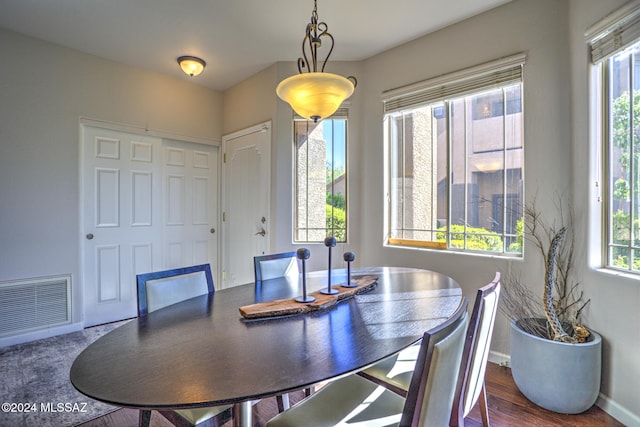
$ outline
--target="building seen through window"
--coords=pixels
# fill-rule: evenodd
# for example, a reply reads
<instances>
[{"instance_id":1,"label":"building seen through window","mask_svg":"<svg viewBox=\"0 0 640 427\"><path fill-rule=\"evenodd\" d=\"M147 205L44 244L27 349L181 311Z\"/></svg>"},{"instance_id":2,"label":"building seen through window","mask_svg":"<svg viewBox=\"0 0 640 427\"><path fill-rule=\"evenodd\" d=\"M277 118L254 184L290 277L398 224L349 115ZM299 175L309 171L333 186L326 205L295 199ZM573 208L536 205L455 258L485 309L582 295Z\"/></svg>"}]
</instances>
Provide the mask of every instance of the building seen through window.
<instances>
[{"instance_id":1,"label":"building seen through window","mask_svg":"<svg viewBox=\"0 0 640 427\"><path fill-rule=\"evenodd\" d=\"M500 88L462 96L454 96L390 112L385 117L389 162L388 171L389 181L388 244L396 245L522 255L523 187L524 152L523 147L521 83L511 83Z\"/></svg>"},{"instance_id":2,"label":"building seen through window","mask_svg":"<svg viewBox=\"0 0 640 427\"><path fill-rule=\"evenodd\" d=\"M347 242L347 163L346 158L347 120L340 110L334 117L317 122L301 119L294 120L295 161L294 186L295 190L294 211L294 242L323 242L326 236L334 236L338 242Z\"/></svg>"}]
</instances>

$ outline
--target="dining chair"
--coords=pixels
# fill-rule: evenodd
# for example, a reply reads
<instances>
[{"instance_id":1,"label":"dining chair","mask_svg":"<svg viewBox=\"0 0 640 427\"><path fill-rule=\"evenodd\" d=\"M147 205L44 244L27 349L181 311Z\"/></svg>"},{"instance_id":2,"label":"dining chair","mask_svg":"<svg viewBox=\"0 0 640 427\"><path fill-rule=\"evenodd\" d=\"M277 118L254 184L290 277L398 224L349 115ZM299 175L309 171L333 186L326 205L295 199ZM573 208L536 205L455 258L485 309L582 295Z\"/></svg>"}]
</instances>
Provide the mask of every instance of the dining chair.
<instances>
[{"instance_id":1,"label":"dining chair","mask_svg":"<svg viewBox=\"0 0 640 427\"><path fill-rule=\"evenodd\" d=\"M312 425L316 427L342 425L385 426L389 425L412 426L446 426L449 421L454 398L463 350L468 321L467 308L467 300L464 296L462 302L451 318L442 324L424 333L406 397L402 397L384 387L355 374L349 375L331 382L312 395L291 408L277 415L267 422L267 427L289 427L305 425Z\"/></svg>"},{"instance_id":2,"label":"dining chair","mask_svg":"<svg viewBox=\"0 0 640 427\"><path fill-rule=\"evenodd\" d=\"M216 292L209 263L193 266L136 275L138 302L138 315L141 317L161 308L198 296ZM177 427L212 426L220 426L232 418L232 406L227 405L191 409L171 410L155 410ZM139 416L139 427L148 427L150 422L151 410L141 410Z\"/></svg>"},{"instance_id":3,"label":"dining chair","mask_svg":"<svg viewBox=\"0 0 640 427\"><path fill-rule=\"evenodd\" d=\"M501 287L500 280L500 273L497 272L492 282L478 289L465 344L460 374L450 422L452 427L464 426L464 419L471 411L475 404L479 401L482 422L484 427L489 427L489 417L486 393L485 380L486 368L498 305Z\"/></svg>"},{"instance_id":4,"label":"dining chair","mask_svg":"<svg viewBox=\"0 0 640 427\"><path fill-rule=\"evenodd\" d=\"M280 253L257 256L254 257L254 269L255 283L256 283L276 278L284 277L293 275L297 275L299 271L297 261L296 252L286 252Z\"/></svg>"},{"instance_id":5,"label":"dining chair","mask_svg":"<svg viewBox=\"0 0 640 427\"><path fill-rule=\"evenodd\" d=\"M254 257L254 269L255 287L262 286L270 280L283 277L296 276L299 272L297 257L295 252L286 252L257 256ZM289 398L288 394L276 396L278 411L282 412L290 407ZM311 395L311 389L307 387L304 391L306 396Z\"/></svg>"},{"instance_id":6,"label":"dining chair","mask_svg":"<svg viewBox=\"0 0 640 427\"><path fill-rule=\"evenodd\" d=\"M484 378L493 329L498 305L500 290L500 273L497 272L492 282L478 289L468 328L455 397L449 426L464 426L464 419L479 400L481 416L484 427L489 427L489 419ZM401 396L406 396L412 372L414 368L419 346L413 345L397 355L382 361L372 367L359 372L359 375L387 388Z\"/></svg>"},{"instance_id":7,"label":"dining chair","mask_svg":"<svg viewBox=\"0 0 640 427\"><path fill-rule=\"evenodd\" d=\"M142 316L159 309L194 297L215 292L214 285L209 263L193 266L136 275L138 304L138 315Z\"/></svg>"}]
</instances>

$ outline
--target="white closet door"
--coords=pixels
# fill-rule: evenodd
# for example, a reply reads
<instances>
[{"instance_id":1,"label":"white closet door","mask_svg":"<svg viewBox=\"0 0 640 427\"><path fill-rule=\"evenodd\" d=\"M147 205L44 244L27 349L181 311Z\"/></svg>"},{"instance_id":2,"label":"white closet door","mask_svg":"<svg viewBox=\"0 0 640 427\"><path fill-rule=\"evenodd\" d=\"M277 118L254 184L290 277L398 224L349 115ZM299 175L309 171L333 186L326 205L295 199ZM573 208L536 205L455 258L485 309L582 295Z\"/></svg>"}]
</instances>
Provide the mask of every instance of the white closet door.
<instances>
[{"instance_id":1,"label":"white closet door","mask_svg":"<svg viewBox=\"0 0 640 427\"><path fill-rule=\"evenodd\" d=\"M163 173L164 215L164 257L166 269L206 263L211 263L213 278L217 277L218 268L217 263L217 226L218 194L217 173L219 160L217 147L175 141L165 140Z\"/></svg>"},{"instance_id":2,"label":"white closet door","mask_svg":"<svg viewBox=\"0 0 640 427\"><path fill-rule=\"evenodd\" d=\"M89 326L137 316L136 274L210 262L213 271L217 271L217 213L218 147L167 140L130 133L87 126L82 126L83 140L82 192L83 196L82 255L82 275L84 324Z\"/></svg>"},{"instance_id":3,"label":"white closet door","mask_svg":"<svg viewBox=\"0 0 640 427\"><path fill-rule=\"evenodd\" d=\"M136 316L137 310L135 275L141 272L147 272L162 266L161 256L162 226L160 219L161 205L161 172L159 159L161 155L162 141L157 138L91 127L83 126L83 238L83 294L85 327Z\"/></svg>"}]
</instances>

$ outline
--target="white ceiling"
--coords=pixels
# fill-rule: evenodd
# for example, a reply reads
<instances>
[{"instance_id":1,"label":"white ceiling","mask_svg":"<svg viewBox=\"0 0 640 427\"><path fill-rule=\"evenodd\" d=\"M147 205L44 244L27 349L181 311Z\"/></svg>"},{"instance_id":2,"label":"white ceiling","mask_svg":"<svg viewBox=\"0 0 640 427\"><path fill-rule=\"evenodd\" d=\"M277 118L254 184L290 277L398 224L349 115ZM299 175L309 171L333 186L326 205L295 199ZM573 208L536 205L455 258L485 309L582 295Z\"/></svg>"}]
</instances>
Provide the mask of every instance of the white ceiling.
<instances>
[{"instance_id":1,"label":"white ceiling","mask_svg":"<svg viewBox=\"0 0 640 427\"><path fill-rule=\"evenodd\" d=\"M194 78L194 82L221 92L277 61L295 61L301 54L302 39L313 8L313 0L0 0L0 27L8 29L111 60L186 79L175 61L179 55L193 55L205 59L207 66L203 74ZM329 32L335 37L335 47L325 71L331 71L330 62L337 60L361 60L469 17L510 1L500 0L318 0L318 19L327 23Z\"/></svg>"}]
</instances>

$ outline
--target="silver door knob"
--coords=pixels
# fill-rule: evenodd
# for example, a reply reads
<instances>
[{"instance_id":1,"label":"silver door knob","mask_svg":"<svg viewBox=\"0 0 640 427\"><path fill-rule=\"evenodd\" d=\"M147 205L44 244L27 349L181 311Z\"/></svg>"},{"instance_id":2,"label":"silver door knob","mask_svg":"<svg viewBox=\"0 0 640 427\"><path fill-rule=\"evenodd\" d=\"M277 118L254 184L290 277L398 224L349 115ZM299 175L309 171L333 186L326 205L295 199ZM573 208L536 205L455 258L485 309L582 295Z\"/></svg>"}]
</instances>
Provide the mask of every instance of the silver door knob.
<instances>
[{"instance_id":1,"label":"silver door knob","mask_svg":"<svg viewBox=\"0 0 640 427\"><path fill-rule=\"evenodd\" d=\"M86 239L88 240L92 240L94 237L95 236L91 233L89 233L86 235Z\"/></svg>"},{"instance_id":2,"label":"silver door knob","mask_svg":"<svg viewBox=\"0 0 640 427\"><path fill-rule=\"evenodd\" d=\"M216 228L211 228L210 231L211 234L214 234L216 230L214 229Z\"/></svg>"},{"instance_id":3,"label":"silver door knob","mask_svg":"<svg viewBox=\"0 0 640 427\"><path fill-rule=\"evenodd\" d=\"M259 232L255 233L255 235L259 235L264 237L266 235L266 231L262 228Z\"/></svg>"}]
</instances>

